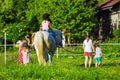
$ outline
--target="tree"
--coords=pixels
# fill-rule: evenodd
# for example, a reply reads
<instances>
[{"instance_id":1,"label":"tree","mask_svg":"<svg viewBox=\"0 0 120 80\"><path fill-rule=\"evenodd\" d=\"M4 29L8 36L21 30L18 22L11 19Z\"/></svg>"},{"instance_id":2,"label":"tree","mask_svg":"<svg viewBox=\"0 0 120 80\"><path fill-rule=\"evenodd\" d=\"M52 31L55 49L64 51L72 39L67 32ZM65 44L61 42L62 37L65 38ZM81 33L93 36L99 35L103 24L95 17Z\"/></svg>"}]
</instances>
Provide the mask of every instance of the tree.
<instances>
[{"instance_id":1,"label":"tree","mask_svg":"<svg viewBox=\"0 0 120 80\"><path fill-rule=\"evenodd\" d=\"M22 1L14 0L7 0L3 1L1 0L0 2L2 9L0 9L0 28L2 32L7 32L8 39L10 39L15 42L19 39L23 37L24 35L29 34L33 32L38 31L42 21L42 16L44 13L48 13L51 15L52 23L52 28L55 29L65 29L70 32L71 32L71 38L76 40L79 39L83 38L85 32L90 32L95 26L96 25L95 20L95 13L96 15L95 6L96 0L89 0L89 2L86 2L86 0L49 0L20 0ZM14 37L14 38L12 37L13 35Z\"/></svg>"}]
</instances>

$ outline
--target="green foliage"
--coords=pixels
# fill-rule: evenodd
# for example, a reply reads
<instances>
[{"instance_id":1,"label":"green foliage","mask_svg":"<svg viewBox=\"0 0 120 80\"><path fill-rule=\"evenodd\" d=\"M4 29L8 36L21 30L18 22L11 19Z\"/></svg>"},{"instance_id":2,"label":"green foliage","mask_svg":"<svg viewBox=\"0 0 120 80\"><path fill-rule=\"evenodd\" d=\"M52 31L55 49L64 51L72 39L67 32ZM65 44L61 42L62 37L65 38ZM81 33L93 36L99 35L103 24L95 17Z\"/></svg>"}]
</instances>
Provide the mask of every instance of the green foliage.
<instances>
[{"instance_id":1,"label":"green foliage","mask_svg":"<svg viewBox=\"0 0 120 80\"><path fill-rule=\"evenodd\" d=\"M15 0L1 0L0 3L1 4L0 7L0 31L7 31L7 32L9 39L12 35L16 33L16 34L14 37L14 39L10 39L14 42L23 36L23 34L26 34L31 33L37 31L38 31L42 21L42 16L44 13L48 13L51 15L52 23L52 28L55 29L65 29L70 32L72 33L71 37L76 39L78 38L82 38L85 32L90 32L95 26L96 25L94 17L96 13L95 8L96 0L91 0L88 2L86 2L86 0L49 0L19 0L21 1ZM20 33L19 31L22 29L22 30ZM17 31L18 29L18 33ZM19 36L16 36L17 35Z\"/></svg>"},{"instance_id":2,"label":"green foliage","mask_svg":"<svg viewBox=\"0 0 120 80\"><path fill-rule=\"evenodd\" d=\"M17 39L21 38L19 37L24 37L25 34L29 34L28 29L27 31L27 26L26 26L21 23L16 23L12 24L7 24L5 29L4 27L3 33L4 32L8 33L6 34L7 38L8 39L13 41L13 42L17 41Z\"/></svg>"},{"instance_id":3,"label":"green foliage","mask_svg":"<svg viewBox=\"0 0 120 80\"><path fill-rule=\"evenodd\" d=\"M112 38L109 38L105 40L105 43L120 43L120 38L116 37Z\"/></svg>"},{"instance_id":4,"label":"green foliage","mask_svg":"<svg viewBox=\"0 0 120 80\"><path fill-rule=\"evenodd\" d=\"M106 0L98 0L98 4L100 4L104 2Z\"/></svg>"},{"instance_id":5,"label":"green foliage","mask_svg":"<svg viewBox=\"0 0 120 80\"><path fill-rule=\"evenodd\" d=\"M117 29L113 31L113 35L116 37L120 38L120 29Z\"/></svg>"}]
</instances>

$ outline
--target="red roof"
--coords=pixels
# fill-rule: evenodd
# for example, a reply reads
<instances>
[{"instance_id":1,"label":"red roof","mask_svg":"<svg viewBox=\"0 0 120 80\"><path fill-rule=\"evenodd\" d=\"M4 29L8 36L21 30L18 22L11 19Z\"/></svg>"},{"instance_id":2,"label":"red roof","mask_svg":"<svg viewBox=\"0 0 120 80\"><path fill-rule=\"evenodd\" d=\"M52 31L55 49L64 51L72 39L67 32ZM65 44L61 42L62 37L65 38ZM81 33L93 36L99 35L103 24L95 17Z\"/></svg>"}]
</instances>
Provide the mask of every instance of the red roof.
<instances>
[{"instance_id":1,"label":"red roof","mask_svg":"<svg viewBox=\"0 0 120 80\"><path fill-rule=\"evenodd\" d=\"M120 0L106 0L106 1L102 3L98 6L98 10L99 9L105 10L104 9L115 5L116 4L120 3Z\"/></svg>"}]
</instances>

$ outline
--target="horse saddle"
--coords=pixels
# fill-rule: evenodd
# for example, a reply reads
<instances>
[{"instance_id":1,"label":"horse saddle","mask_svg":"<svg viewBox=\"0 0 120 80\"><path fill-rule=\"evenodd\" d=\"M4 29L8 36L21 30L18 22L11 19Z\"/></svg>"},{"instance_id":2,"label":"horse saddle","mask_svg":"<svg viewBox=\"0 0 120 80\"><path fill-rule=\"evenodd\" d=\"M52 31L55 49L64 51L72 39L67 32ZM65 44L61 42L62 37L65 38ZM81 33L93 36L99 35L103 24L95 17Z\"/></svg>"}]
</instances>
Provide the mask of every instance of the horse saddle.
<instances>
[{"instance_id":1,"label":"horse saddle","mask_svg":"<svg viewBox=\"0 0 120 80\"><path fill-rule=\"evenodd\" d=\"M57 40L55 32L51 30L43 30L43 31L47 31L49 34L54 37L55 40L56 41L56 45L57 47L62 47L62 42L60 42ZM62 37L62 36L61 36ZM61 38L62 39L62 38Z\"/></svg>"}]
</instances>

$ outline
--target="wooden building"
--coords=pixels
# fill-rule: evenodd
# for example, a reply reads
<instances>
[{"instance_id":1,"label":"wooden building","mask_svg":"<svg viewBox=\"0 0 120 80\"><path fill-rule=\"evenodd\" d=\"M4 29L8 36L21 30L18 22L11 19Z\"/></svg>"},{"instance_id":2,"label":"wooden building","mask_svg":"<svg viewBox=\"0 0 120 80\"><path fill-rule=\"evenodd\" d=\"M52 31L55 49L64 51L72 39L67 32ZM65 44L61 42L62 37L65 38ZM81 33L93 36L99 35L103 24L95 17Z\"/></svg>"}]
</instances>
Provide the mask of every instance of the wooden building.
<instances>
[{"instance_id":1,"label":"wooden building","mask_svg":"<svg viewBox=\"0 0 120 80\"><path fill-rule=\"evenodd\" d=\"M105 2L101 3L97 8L98 12L97 17L99 23L98 24L98 29L96 30L97 34L98 37L96 38L104 40L105 38L110 37L111 37L113 29L114 30L120 28L120 0L105 0Z\"/></svg>"}]
</instances>

